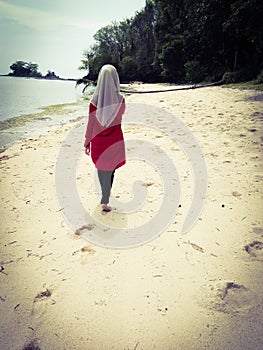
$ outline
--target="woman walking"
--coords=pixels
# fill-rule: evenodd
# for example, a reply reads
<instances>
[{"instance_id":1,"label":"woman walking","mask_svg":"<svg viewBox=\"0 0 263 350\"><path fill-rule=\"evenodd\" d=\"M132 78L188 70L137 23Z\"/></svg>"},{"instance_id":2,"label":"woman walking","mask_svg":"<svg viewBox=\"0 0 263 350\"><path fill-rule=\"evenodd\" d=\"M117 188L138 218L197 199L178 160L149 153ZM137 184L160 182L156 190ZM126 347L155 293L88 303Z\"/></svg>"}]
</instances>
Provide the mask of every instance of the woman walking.
<instances>
[{"instance_id":1,"label":"woman walking","mask_svg":"<svg viewBox=\"0 0 263 350\"><path fill-rule=\"evenodd\" d=\"M125 146L121 126L122 116L125 110L125 101L123 97L120 93L120 85L118 73L115 67L107 64L102 67L99 73L97 85L89 106L89 117L85 137L84 147L87 155L91 154L92 161L97 169L102 195L101 202L102 211L108 212L113 209L108 205L111 189L114 177L115 170L125 164Z\"/></svg>"}]
</instances>

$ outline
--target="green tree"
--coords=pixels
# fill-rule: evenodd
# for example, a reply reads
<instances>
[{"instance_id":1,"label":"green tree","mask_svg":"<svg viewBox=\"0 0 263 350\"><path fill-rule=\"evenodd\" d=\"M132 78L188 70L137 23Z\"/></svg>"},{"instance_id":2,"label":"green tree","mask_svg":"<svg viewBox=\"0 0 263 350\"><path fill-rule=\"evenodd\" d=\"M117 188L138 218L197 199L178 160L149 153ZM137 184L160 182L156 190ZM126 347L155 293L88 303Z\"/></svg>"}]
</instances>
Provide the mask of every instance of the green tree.
<instances>
[{"instance_id":1,"label":"green tree","mask_svg":"<svg viewBox=\"0 0 263 350\"><path fill-rule=\"evenodd\" d=\"M102 65L108 63L112 64L118 69L123 80L142 80L147 81L152 79L152 64L155 50L154 27L154 10L153 1L147 0L145 10L136 13L133 18L122 21L118 23L116 22L102 28L94 34L95 43L90 49L84 52L83 58L81 64L80 69L88 69L89 72L88 77L95 80L98 72Z\"/></svg>"},{"instance_id":2,"label":"green tree","mask_svg":"<svg viewBox=\"0 0 263 350\"><path fill-rule=\"evenodd\" d=\"M38 65L34 63L30 62L29 63L22 61L17 61L11 65L10 68L13 72L10 74L14 76L27 77L40 77L42 76L40 72L38 72Z\"/></svg>"},{"instance_id":3,"label":"green tree","mask_svg":"<svg viewBox=\"0 0 263 350\"><path fill-rule=\"evenodd\" d=\"M184 49L183 24L184 2L181 0L174 2L167 0L156 0L155 3L157 10L157 16L155 28L156 45L156 49L154 63L155 68L159 71L163 80L173 82L179 82L184 77Z\"/></svg>"},{"instance_id":4,"label":"green tree","mask_svg":"<svg viewBox=\"0 0 263 350\"><path fill-rule=\"evenodd\" d=\"M237 1L232 1L230 9L230 15L225 21L223 25L224 32L228 35L230 44L229 53L233 58L232 61L232 68L234 71L243 67L248 67L248 65L253 72L253 67L255 68L262 67L263 60L262 56L263 50L263 27L262 23L263 13L263 5L262 1L256 0L245 0L247 1L235 0Z\"/></svg>"},{"instance_id":5,"label":"green tree","mask_svg":"<svg viewBox=\"0 0 263 350\"><path fill-rule=\"evenodd\" d=\"M23 76L27 74L28 72L26 67L27 63L23 61L17 61L11 65L10 68L13 72L12 75L19 76Z\"/></svg>"},{"instance_id":6,"label":"green tree","mask_svg":"<svg viewBox=\"0 0 263 350\"><path fill-rule=\"evenodd\" d=\"M197 61L200 65L199 76L199 80L204 80L207 76L209 80L217 80L221 78L225 70L225 65L228 65L226 58L227 42L223 30L223 23L229 12L229 0L197 0L193 2L189 1L184 2L187 8L185 18L184 43L185 62Z\"/></svg>"},{"instance_id":7,"label":"green tree","mask_svg":"<svg viewBox=\"0 0 263 350\"><path fill-rule=\"evenodd\" d=\"M156 72L153 66L153 62L155 53L155 35L154 28L156 21L156 9L154 5L153 1L146 1L146 5L144 9L136 13L130 24L130 32L132 45L131 46L131 51L126 53L127 56L132 57L136 61L137 65L137 73L134 79L139 80L147 81L151 81L155 80L156 76Z\"/></svg>"},{"instance_id":8,"label":"green tree","mask_svg":"<svg viewBox=\"0 0 263 350\"><path fill-rule=\"evenodd\" d=\"M145 8L138 12L134 16L119 23L115 22L101 29L94 35L95 43L85 54L80 68L89 70L89 77L95 80L101 66L106 63L110 63L116 66L123 80L133 80L178 82L190 81L197 82L203 80L220 80L226 71L238 71L236 77L244 79L249 79L257 75L263 69L263 28L262 24L263 12L263 0L147 0Z\"/></svg>"}]
</instances>

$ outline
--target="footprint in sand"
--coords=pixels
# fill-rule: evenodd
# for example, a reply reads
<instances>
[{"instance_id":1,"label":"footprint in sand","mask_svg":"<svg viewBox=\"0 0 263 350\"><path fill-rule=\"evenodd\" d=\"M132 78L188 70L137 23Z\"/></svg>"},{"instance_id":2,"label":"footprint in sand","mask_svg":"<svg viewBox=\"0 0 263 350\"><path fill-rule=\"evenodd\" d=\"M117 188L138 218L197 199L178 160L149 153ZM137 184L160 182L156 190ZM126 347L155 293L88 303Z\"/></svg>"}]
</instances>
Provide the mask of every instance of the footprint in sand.
<instances>
[{"instance_id":1,"label":"footprint in sand","mask_svg":"<svg viewBox=\"0 0 263 350\"><path fill-rule=\"evenodd\" d=\"M89 225L84 225L75 231L75 235L79 236L83 234L86 231L90 231L94 229L95 227L95 225L93 224L87 224Z\"/></svg>"},{"instance_id":2,"label":"footprint in sand","mask_svg":"<svg viewBox=\"0 0 263 350\"><path fill-rule=\"evenodd\" d=\"M95 251L91 246L85 246L81 248L81 252L86 252L91 255L94 255L96 253L96 249Z\"/></svg>"},{"instance_id":3,"label":"footprint in sand","mask_svg":"<svg viewBox=\"0 0 263 350\"><path fill-rule=\"evenodd\" d=\"M36 341L31 341L30 343L24 346L22 350L41 350L37 344Z\"/></svg>"},{"instance_id":4,"label":"footprint in sand","mask_svg":"<svg viewBox=\"0 0 263 350\"><path fill-rule=\"evenodd\" d=\"M250 257L256 260L263 261L263 242L258 241L254 241L248 244L244 247L245 251L250 255Z\"/></svg>"},{"instance_id":5,"label":"footprint in sand","mask_svg":"<svg viewBox=\"0 0 263 350\"><path fill-rule=\"evenodd\" d=\"M252 308L255 302L255 298L252 292L244 286L235 282L231 281L218 281L214 283L204 287L204 288L200 302L201 305L207 308L219 311L224 313L231 314L241 313L242 311L246 311L251 308Z\"/></svg>"},{"instance_id":6,"label":"footprint in sand","mask_svg":"<svg viewBox=\"0 0 263 350\"><path fill-rule=\"evenodd\" d=\"M262 236L263 238L263 228L259 227L254 227L253 230L253 232Z\"/></svg>"},{"instance_id":7,"label":"footprint in sand","mask_svg":"<svg viewBox=\"0 0 263 350\"><path fill-rule=\"evenodd\" d=\"M48 311L48 308L56 303L57 302L53 299L51 289L49 289L46 288L46 289L38 293L35 297L32 304L31 316L35 318L36 320L40 320L43 315ZM45 288L45 285L42 287ZM53 288L52 288L53 291L55 289Z\"/></svg>"}]
</instances>

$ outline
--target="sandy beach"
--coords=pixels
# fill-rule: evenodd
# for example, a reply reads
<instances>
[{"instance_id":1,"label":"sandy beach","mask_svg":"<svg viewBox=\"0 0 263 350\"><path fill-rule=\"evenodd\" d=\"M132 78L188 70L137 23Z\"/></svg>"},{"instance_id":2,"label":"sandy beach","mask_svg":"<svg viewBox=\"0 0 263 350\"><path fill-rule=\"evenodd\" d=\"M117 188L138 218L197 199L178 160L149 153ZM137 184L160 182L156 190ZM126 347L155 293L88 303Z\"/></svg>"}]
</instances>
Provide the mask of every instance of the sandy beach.
<instances>
[{"instance_id":1,"label":"sandy beach","mask_svg":"<svg viewBox=\"0 0 263 350\"><path fill-rule=\"evenodd\" d=\"M0 154L1 177L0 334L0 350L40 349L45 350L201 350L205 349L220 350L263 350L263 290L262 149L263 92L214 87L200 89L152 94L126 94L127 111L123 118L123 131L127 146L127 164L117 171L112 193L113 212L103 216L98 208L98 188L96 184L94 165L84 153L83 144L87 118L81 106L78 118L38 137L18 142ZM198 143L206 165L207 186L202 208L191 228L183 235L181 230L193 199L194 183L191 163L178 141L177 137L184 137L176 128L178 119ZM70 158L72 148L77 149L80 158L76 170L76 185L81 203L87 212L87 221L76 228L65 215L58 193L58 185L64 185L67 192L67 173L69 169L65 165L65 173L56 171L62 145L67 148ZM167 207L174 215L169 222L160 222L164 227L157 232L153 219L160 211L162 198L168 196L162 171L166 169L166 162L160 172L151 165L160 153L168 156L180 178L180 198ZM102 245L105 240L111 242L111 233L120 228L113 244L121 243L123 250ZM139 89L166 89L165 85L142 84L132 86ZM137 246L125 247L130 231ZM136 188L148 194L141 204ZM101 223L108 228L104 236L97 229ZM71 144L66 140L70 134L76 142ZM77 123L80 127L77 136L73 136ZM136 241L136 230L140 233L140 241ZM172 177L171 186L178 183ZM134 151L133 157L129 162L129 154ZM134 115L133 106L139 107Z\"/></svg>"}]
</instances>

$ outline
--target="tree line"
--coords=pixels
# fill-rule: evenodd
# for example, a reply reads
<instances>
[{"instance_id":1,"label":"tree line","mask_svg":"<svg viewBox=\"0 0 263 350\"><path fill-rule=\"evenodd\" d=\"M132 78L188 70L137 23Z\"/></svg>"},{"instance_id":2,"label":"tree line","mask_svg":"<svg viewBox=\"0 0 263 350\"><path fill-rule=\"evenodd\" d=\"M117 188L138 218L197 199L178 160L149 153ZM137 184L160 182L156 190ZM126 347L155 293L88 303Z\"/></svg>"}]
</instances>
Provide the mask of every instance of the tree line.
<instances>
[{"instance_id":1,"label":"tree line","mask_svg":"<svg viewBox=\"0 0 263 350\"><path fill-rule=\"evenodd\" d=\"M119 22L114 22L98 30L94 36L95 43L84 53L80 68L89 71L88 78L94 80L103 64L109 63L114 65L118 70L122 81L140 80L146 82L169 82L178 83L185 82L218 81L225 73L225 79L233 82L249 80L258 77L258 81L263 82L263 27L262 23L263 13L263 0L146 0L146 6L132 17Z\"/></svg>"}]
</instances>

